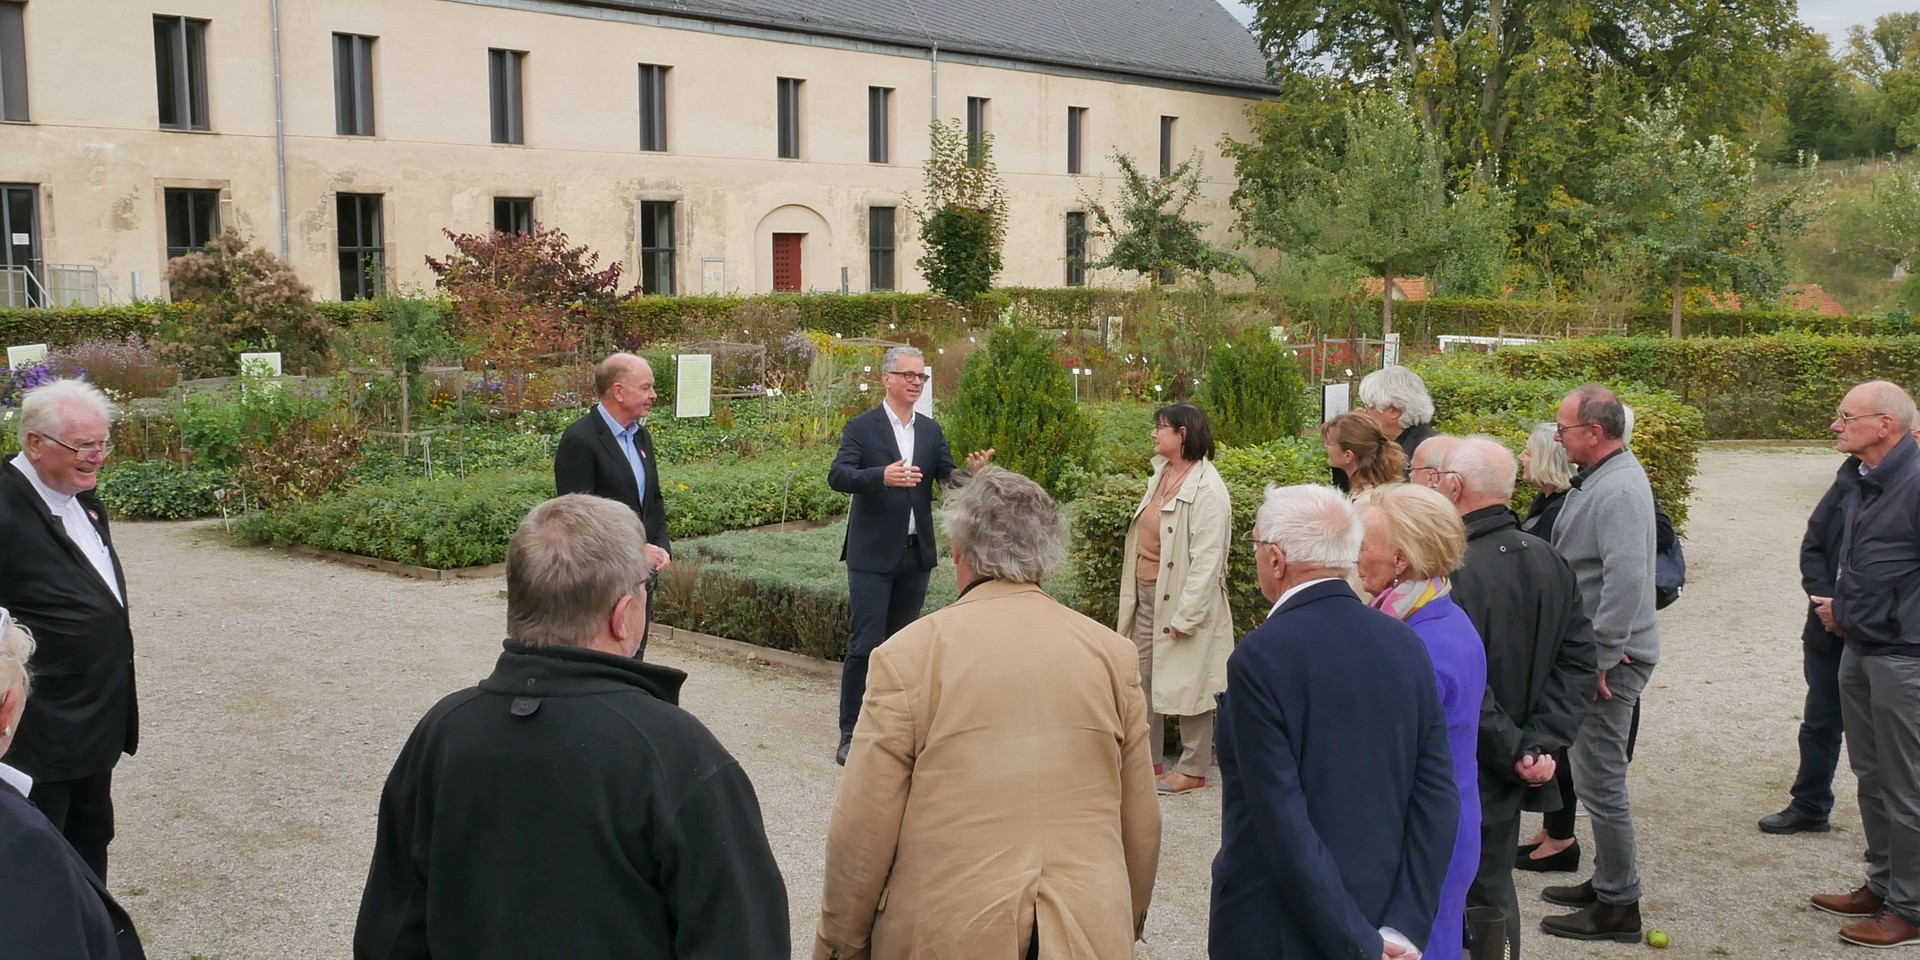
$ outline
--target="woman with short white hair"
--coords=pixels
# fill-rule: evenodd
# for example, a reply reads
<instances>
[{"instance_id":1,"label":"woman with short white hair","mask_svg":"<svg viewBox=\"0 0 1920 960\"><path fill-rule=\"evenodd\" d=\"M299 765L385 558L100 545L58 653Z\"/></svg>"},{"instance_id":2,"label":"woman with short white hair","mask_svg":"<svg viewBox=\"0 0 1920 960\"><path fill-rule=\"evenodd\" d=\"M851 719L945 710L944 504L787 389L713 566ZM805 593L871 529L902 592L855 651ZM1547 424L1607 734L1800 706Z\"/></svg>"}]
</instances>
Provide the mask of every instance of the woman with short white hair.
<instances>
[{"instance_id":1,"label":"woman with short white hair","mask_svg":"<svg viewBox=\"0 0 1920 960\"><path fill-rule=\"evenodd\" d=\"M145 955L130 919L64 837L27 798L33 779L0 761L0 896L0 938L7 956L77 960L141 960ZM20 721L30 689L27 665L35 649L31 634L0 607L0 757L4 757Z\"/></svg>"},{"instance_id":2,"label":"woman with short white hair","mask_svg":"<svg viewBox=\"0 0 1920 960\"><path fill-rule=\"evenodd\" d=\"M1550 543L1553 526L1576 471L1557 439L1557 424L1546 421L1535 428L1520 456L1522 475L1526 481L1533 484L1538 490L1519 528Z\"/></svg>"},{"instance_id":3,"label":"woman with short white hair","mask_svg":"<svg viewBox=\"0 0 1920 960\"><path fill-rule=\"evenodd\" d=\"M1423 379L1408 367L1389 365L1362 378L1358 388L1358 396L1365 413L1374 420L1386 437L1397 442L1406 455L1407 465L1413 464L1415 451L1421 443L1438 434L1431 423L1435 415L1435 406Z\"/></svg>"}]
</instances>

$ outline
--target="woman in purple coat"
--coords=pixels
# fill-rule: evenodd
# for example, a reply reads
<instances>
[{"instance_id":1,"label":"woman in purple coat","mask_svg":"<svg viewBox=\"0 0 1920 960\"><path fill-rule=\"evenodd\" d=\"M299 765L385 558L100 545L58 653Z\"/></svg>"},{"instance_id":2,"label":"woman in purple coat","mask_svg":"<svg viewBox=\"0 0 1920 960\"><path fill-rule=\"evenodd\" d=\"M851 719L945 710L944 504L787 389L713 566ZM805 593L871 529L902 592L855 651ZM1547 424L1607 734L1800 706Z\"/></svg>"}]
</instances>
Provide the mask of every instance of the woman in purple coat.
<instances>
[{"instance_id":1,"label":"woman in purple coat","mask_svg":"<svg viewBox=\"0 0 1920 960\"><path fill-rule=\"evenodd\" d=\"M1470 620L1450 597L1449 572L1459 567L1466 549L1465 527L1453 505L1439 493L1425 487L1402 483L1376 487L1362 496L1365 532L1356 573L1374 598L1372 606L1407 623L1426 644L1446 718L1455 784L1460 796L1460 828L1440 897L1432 934L1424 949L1425 960L1459 960L1463 952L1465 899L1479 862L1480 811L1476 756L1480 712L1486 687L1485 648Z\"/></svg>"}]
</instances>

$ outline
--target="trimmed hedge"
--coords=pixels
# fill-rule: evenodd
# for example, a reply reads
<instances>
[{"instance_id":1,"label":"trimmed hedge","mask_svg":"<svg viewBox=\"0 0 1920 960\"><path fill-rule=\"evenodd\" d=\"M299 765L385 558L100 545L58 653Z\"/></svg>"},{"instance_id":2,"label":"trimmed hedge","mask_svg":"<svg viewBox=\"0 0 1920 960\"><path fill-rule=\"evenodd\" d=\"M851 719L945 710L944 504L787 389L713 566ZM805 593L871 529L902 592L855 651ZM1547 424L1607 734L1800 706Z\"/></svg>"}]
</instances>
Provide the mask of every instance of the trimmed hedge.
<instances>
[{"instance_id":1,"label":"trimmed hedge","mask_svg":"<svg viewBox=\"0 0 1920 960\"><path fill-rule=\"evenodd\" d=\"M180 520L220 515L221 505L219 494L232 488L235 482L233 473L222 469L183 469L169 461L135 461L117 464L102 472L97 493L115 520Z\"/></svg>"},{"instance_id":2,"label":"trimmed hedge","mask_svg":"<svg viewBox=\"0 0 1920 960\"><path fill-rule=\"evenodd\" d=\"M1568 381L1639 382L1671 393L1703 414L1706 435L1718 439L1822 439L1838 405L1849 388L1870 379L1889 379L1909 387L1920 386L1920 337L1820 336L1791 332L1750 338L1600 338L1502 350L1484 359L1488 368L1504 376Z\"/></svg>"}]
</instances>

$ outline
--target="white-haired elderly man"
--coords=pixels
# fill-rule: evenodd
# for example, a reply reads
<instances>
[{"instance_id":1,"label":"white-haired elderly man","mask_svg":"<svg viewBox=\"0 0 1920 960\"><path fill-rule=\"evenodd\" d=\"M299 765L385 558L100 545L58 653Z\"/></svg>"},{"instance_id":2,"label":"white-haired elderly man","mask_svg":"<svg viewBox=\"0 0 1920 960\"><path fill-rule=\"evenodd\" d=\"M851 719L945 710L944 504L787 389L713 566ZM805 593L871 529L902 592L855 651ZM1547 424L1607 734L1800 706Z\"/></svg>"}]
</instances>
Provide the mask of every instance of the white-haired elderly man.
<instances>
[{"instance_id":1,"label":"white-haired elderly man","mask_svg":"<svg viewBox=\"0 0 1920 960\"><path fill-rule=\"evenodd\" d=\"M133 645L123 572L112 545L106 510L94 492L100 469L109 452L113 406L99 390L82 380L60 379L25 392L20 408L19 441L22 449L0 472L0 600L38 640L38 686L21 719L7 762L33 778L31 798L102 880L107 874L109 845L115 834L111 776L120 757L135 753L139 736Z\"/></svg>"},{"instance_id":2,"label":"white-haired elderly man","mask_svg":"<svg viewBox=\"0 0 1920 960\"><path fill-rule=\"evenodd\" d=\"M714 960L787 960L790 946L786 890L772 855L752 784L737 762L699 721L676 705L685 672L636 659L645 628L645 598L653 567L639 516L620 501L570 493L532 509L510 540L507 561L507 637L492 674L477 686L448 695L425 715L404 745L381 794L372 860L354 935L355 960L568 958L582 960L645 957Z\"/></svg>"},{"instance_id":3,"label":"white-haired elderly man","mask_svg":"<svg viewBox=\"0 0 1920 960\"><path fill-rule=\"evenodd\" d=\"M1364 377L1358 387L1358 396L1364 411L1376 423L1387 438L1396 441L1405 453L1410 468L1420 444L1438 434L1431 424L1435 414L1435 407L1425 383L1416 372L1404 366L1389 365Z\"/></svg>"},{"instance_id":4,"label":"white-haired elderly man","mask_svg":"<svg viewBox=\"0 0 1920 960\"><path fill-rule=\"evenodd\" d=\"M1477 435L1459 439L1444 437L1422 446L1422 458L1438 448L1442 459L1427 483L1451 500L1465 524L1469 544L1461 568L1452 574L1453 595L1486 644L1488 689L1481 710L1479 787L1483 818L1481 860L1467 902L1469 907L1493 907L1505 913L1509 940L1518 956L1522 930L1513 874L1522 810L1548 812L1561 806L1560 790L1548 785L1556 773L1555 754L1572 745L1597 680L1593 639L1573 570L1544 539L1522 532L1510 508L1518 467L1509 449L1491 437Z\"/></svg>"},{"instance_id":5,"label":"white-haired elderly man","mask_svg":"<svg viewBox=\"0 0 1920 960\"><path fill-rule=\"evenodd\" d=\"M1266 622L1242 640L1229 661L1227 687L1219 709L1217 741L1222 778L1222 842L1214 864L1209 955L1214 960L1284 957L1401 957L1423 948L1434 924L1442 883L1455 847L1460 803L1434 670L1422 641L1406 623L1363 605L1345 581L1359 554L1364 529L1350 502L1330 487L1296 486L1269 489L1251 535L1262 592L1275 604Z\"/></svg>"}]
</instances>

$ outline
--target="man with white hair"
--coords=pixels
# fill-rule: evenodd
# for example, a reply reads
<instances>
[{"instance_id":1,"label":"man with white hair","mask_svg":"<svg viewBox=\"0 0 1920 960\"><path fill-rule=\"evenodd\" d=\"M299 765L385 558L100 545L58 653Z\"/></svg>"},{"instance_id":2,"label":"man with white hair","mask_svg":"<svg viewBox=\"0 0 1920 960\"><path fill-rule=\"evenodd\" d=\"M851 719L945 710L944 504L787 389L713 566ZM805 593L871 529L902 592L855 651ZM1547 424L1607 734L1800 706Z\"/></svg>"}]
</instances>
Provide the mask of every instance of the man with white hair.
<instances>
[{"instance_id":1,"label":"man with white hair","mask_svg":"<svg viewBox=\"0 0 1920 960\"><path fill-rule=\"evenodd\" d=\"M1519 956L1522 928L1513 875L1522 810L1545 812L1560 808L1561 792L1548 786L1556 771L1555 753L1572 745L1596 682L1593 638L1572 569L1545 540L1522 532L1510 508L1518 467L1509 449L1491 437L1477 435L1459 439L1441 437L1421 447L1422 459L1438 447L1445 454L1429 484L1451 500L1465 523L1469 546L1461 568L1452 574L1453 595L1486 644L1488 688L1482 705L1479 742L1482 843L1479 868L1467 898L1468 907L1491 907L1503 911L1514 955Z\"/></svg>"},{"instance_id":2,"label":"man with white hair","mask_svg":"<svg viewBox=\"0 0 1920 960\"><path fill-rule=\"evenodd\" d=\"M1835 915L1860 918L1838 932L1843 941L1880 948L1920 943L1920 549L1920 453L1911 434L1916 424L1915 402L1903 389L1888 381L1873 381L1854 387L1843 399L1832 425L1838 451L1859 458L1859 490L1845 519L1829 616L1845 643L1839 667L1842 721L1867 847L1867 883L1850 893L1814 895L1812 906Z\"/></svg>"},{"instance_id":3,"label":"man with white hair","mask_svg":"<svg viewBox=\"0 0 1920 960\"><path fill-rule=\"evenodd\" d=\"M1424 382L1417 373L1404 366L1389 365L1362 378L1358 388L1358 396L1364 411L1379 426L1386 437L1397 442L1405 453L1409 466L1422 442L1438 435L1431 422L1435 414L1435 406Z\"/></svg>"},{"instance_id":4,"label":"man with white hair","mask_svg":"<svg viewBox=\"0 0 1920 960\"><path fill-rule=\"evenodd\" d=\"M19 724L8 762L34 779L30 797L101 879L107 878L108 847L115 833L111 781L119 757L137 749L138 719L133 648L124 577L110 537L107 513L94 491L100 469L111 449L112 405L99 390L82 380L60 379L25 392L20 408L19 441L22 450L0 470L0 600L38 639L36 670L42 679Z\"/></svg>"},{"instance_id":5,"label":"man with white hair","mask_svg":"<svg viewBox=\"0 0 1920 960\"><path fill-rule=\"evenodd\" d=\"M1216 735L1222 778L1222 845L1214 862L1209 955L1214 960L1281 957L1402 957L1421 950L1430 935L1458 829L1459 797L1433 668L1422 641L1405 623L1362 604L1345 581L1358 556L1364 528L1350 503L1330 486L1269 487L1252 535L1261 590L1275 605L1266 622L1242 640L1229 661L1227 690L1221 699Z\"/></svg>"}]
</instances>

